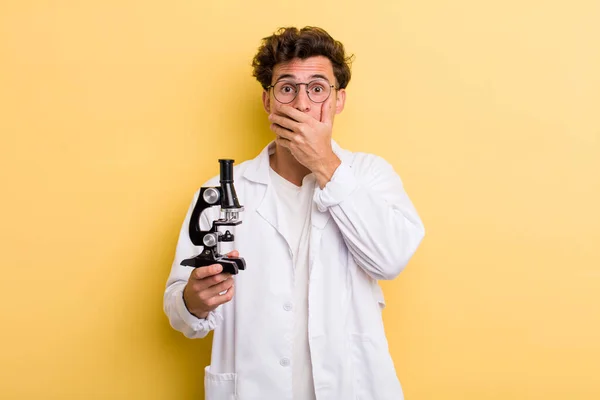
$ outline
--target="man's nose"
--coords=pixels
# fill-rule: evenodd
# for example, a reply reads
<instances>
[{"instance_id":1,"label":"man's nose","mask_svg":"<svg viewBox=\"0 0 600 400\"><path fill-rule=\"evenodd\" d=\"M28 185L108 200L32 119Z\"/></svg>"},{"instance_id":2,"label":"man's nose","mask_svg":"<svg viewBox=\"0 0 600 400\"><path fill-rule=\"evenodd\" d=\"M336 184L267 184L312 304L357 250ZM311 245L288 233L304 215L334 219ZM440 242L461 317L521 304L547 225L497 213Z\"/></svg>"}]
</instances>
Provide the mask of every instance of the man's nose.
<instances>
[{"instance_id":1,"label":"man's nose","mask_svg":"<svg viewBox=\"0 0 600 400\"><path fill-rule=\"evenodd\" d=\"M298 88L298 92L296 97L294 100L293 106L298 110L304 112L306 112L310 110L311 101L308 96L306 89L301 86Z\"/></svg>"}]
</instances>

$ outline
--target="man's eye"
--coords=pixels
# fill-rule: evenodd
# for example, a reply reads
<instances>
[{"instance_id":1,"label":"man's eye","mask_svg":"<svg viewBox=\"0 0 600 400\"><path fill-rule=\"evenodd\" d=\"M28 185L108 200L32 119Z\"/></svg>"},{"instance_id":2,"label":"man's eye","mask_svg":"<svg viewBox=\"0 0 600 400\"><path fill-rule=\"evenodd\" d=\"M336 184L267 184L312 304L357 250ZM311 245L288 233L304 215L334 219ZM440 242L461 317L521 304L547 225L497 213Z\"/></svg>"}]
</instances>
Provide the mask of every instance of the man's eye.
<instances>
[{"instance_id":1,"label":"man's eye","mask_svg":"<svg viewBox=\"0 0 600 400\"><path fill-rule=\"evenodd\" d=\"M294 92L294 88L291 86L283 86L281 89L282 92L285 93L292 93Z\"/></svg>"},{"instance_id":2,"label":"man's eye","mask_svg":"<svg viewBox=\"0 0 600 400\"><path fill-rule=\"evenodd\" d=\"M325 88L320 84L313 84L309 89L310 92L317 94L323 93L325 90Z\"/></svg>"}]
</instances>

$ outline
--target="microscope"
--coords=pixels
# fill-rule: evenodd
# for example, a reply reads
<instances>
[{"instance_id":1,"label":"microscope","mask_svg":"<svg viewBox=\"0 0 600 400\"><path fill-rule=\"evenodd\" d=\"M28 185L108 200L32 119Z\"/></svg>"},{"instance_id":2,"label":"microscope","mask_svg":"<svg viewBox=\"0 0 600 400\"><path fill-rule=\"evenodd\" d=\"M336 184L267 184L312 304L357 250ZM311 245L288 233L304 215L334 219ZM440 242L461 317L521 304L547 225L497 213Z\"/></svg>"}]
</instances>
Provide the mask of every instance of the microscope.
<instances>
[{"instance_id":1,"label":"microscope","mask_svg":"<svg viewBox=\"0 0 600 400\"><path fill-rule=\"evenodd\" d=\"M222 254L233 250L234 238L233 232L236 226L242 223L239 215L244 209L239 203L233 184L233 166L234 160L228 159L219 159L220 167L220 187L202 187L198 199L191 216L189 227L189 233L192 243L197 246L203 246L203 250L198 256L183 260L180 265L196 268L204 267L214 264L220 264L223 268L223 273L236 274L241 270L245 270L245 259L238 257L227 257ZM200 218L203 211L214 206L220 206L221 213L220 218L212 222L212 228L208 231L202 231L200 225Z\"/></svg>"}]
</instances>

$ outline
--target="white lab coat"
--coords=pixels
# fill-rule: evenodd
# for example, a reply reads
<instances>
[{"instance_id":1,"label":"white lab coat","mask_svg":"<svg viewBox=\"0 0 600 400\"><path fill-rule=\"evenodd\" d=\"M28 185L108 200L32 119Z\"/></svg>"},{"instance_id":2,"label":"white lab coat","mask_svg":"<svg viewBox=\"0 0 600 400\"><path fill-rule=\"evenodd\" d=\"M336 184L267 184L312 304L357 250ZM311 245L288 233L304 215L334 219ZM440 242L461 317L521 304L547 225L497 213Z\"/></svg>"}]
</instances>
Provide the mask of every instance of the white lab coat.
<instances>
[{"instance_id":1,"label":"white lab coat","mask_svg":"<svg viewBox=\"0 0 600 400\"><path fill-rule=\"evenodd\" d=\"M400 178L389 164L377 156L344 150L332 141L334 151L342 162L324 189L315 188L309 256L308 333L316 400L402 400L403 394L388 348L381 315L385 303L378 281L395 278L404 268L424 236L424 228L404 189ZM269 175L269 155L273 148L272 142L254 159L234 166L234 183L240 202L245 208L242 224L236 228L236 247L248 266L235 277L236 292L232 301L219 307L205 319L197 319L187 311L181 295L192 269L179 265L183 259L197 255L202 249L191 244L188 234L189 219L199 191L195 195L182 227L164 297L164 309L173 328L190 338L202 338L214 329L211 364L205 368L205 400L292 400L292 344L294 317L292 299L294 280L291 249L281 232L285 222L278 216L277 201ZM219 213L217 206L202 214L201 225L206 231ZM218 176L202 186L219 186Z\"/></svg>"}]
</instances>

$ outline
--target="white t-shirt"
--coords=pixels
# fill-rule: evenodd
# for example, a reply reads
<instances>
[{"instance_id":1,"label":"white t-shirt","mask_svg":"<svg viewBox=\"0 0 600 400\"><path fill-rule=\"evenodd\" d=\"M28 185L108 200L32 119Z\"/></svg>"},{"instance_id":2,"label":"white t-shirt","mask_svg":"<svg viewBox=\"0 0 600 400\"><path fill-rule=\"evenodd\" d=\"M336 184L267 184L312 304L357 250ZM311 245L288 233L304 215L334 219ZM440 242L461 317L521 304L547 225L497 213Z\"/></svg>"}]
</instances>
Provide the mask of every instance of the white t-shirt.
<instances>
[{"instance_id":1,"label":"white t-shirt","mask_svg":"<svg viewBox=\"0 0 600 400\"><path fill-rule=\"evenodd\" d=\"M312 372L312 368L308 338L308 289L309 271L308 260L311 219L311 213L315 183L314 174L307 175L303 180L302 186L299 187L280 176L271 167L270 172L271 181L278 199L278 215L283 222L285 237L292 251L293 256L294 274L293 308L294 316L294 332L292 358L292 372L293 400L315 400L315 393Z\"/></svg>"}]
</instances>

